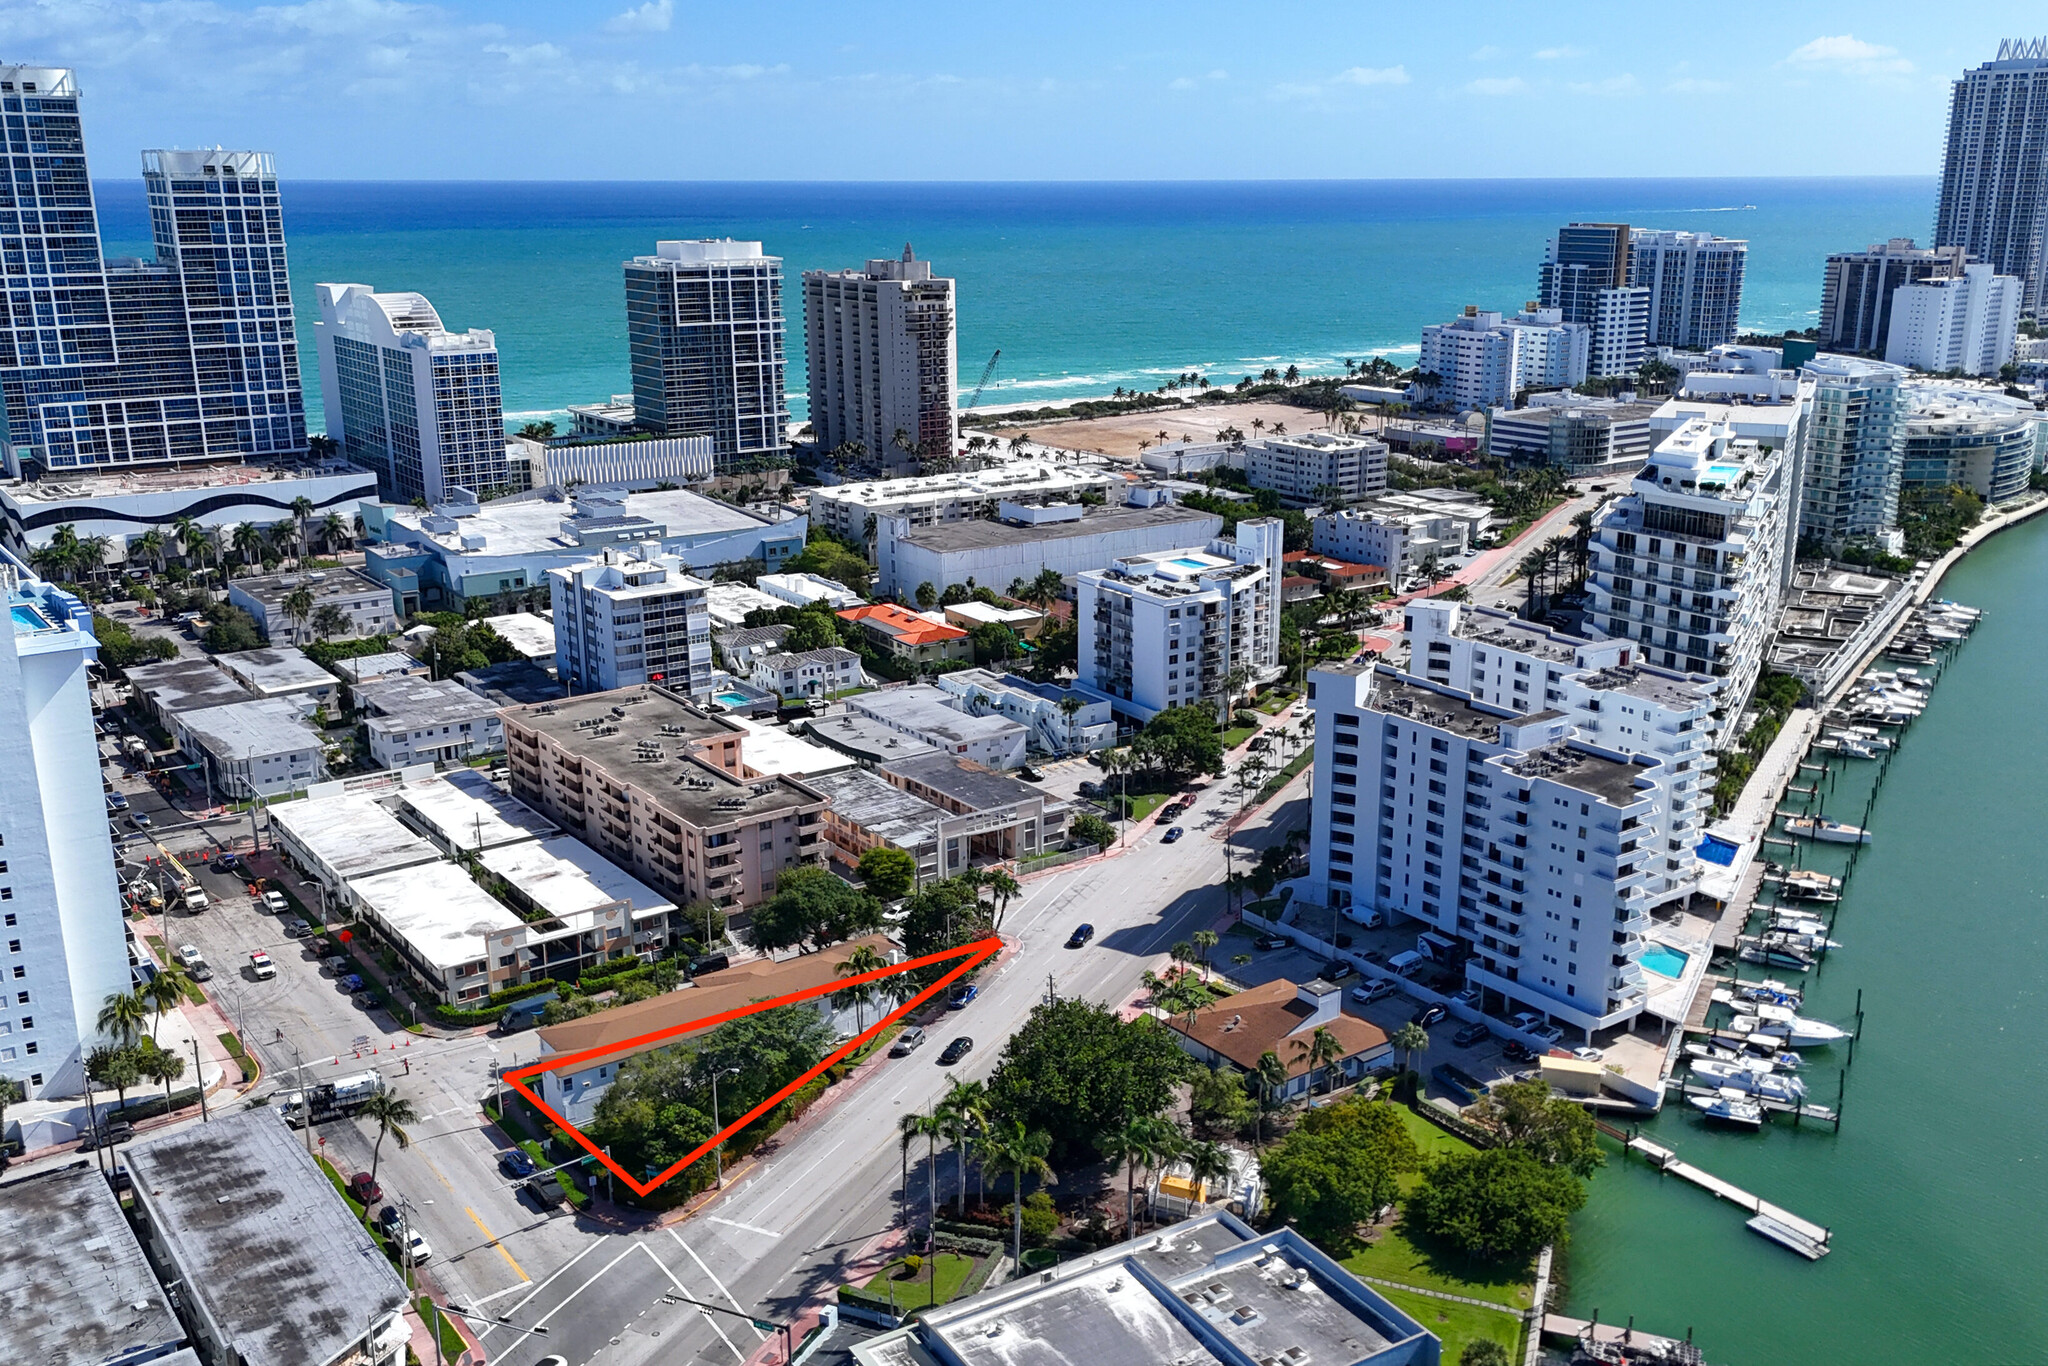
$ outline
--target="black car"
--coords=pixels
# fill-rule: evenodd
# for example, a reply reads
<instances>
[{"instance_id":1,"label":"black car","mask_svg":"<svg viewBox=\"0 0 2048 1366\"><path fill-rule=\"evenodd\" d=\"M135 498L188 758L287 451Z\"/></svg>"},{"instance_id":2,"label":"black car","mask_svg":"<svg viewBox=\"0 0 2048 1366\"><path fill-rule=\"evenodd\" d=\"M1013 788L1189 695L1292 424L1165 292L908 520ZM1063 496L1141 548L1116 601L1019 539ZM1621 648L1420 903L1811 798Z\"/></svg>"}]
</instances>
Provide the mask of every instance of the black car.
<instances>
[{"instance_id":1,"label":"black car","mask_svg":"<svg viewBox=\"0 0 2048 1366\"><path fill-rule=\"evenodd\" d=\"M937 1058L938 1064L942 1066L950 1066L965 1057L973 1049L973 1041L970 1037L962 1036L956 1038L949 1043Z\"/></svg>"},{"instance_id":2,"label":"black car","mask_svg":"<svg viewBox=\"0 0 2048 1366\"><path fill-rule=\"evenodd\" d=\"M1271 950L1287 948L1291 945L1291 941L1286 937L1278 934L1266 934L1258 937L1254 942L1255 948L1262 950Z\"/></svg>"},{"instance_id":3,"label":"black car","mask_svg":"<svg viewBox=\"0 0 2048 1366\"><path fill-rule=\"evenodd\" d=\"M1460 1047L1468 1047L1482 1042L1489 1038L1491 1031L1483 1023L1470 1023L1459 1029L1453 1036L1454 1045Z\"/></svg>"},{"instance_id":4,"label":"black car","mask_svg":"<svg viewBox=\"0 0 2048 1366\"><path fill-rule=\"evenodd\" d=\"M1025 781L1035 783L1043 781L1043 774L1031 767L1025 766L1018 770L1016 776Z\"/></svg>"},{"instance_id":5,"label":"black car","mask_svg":"<svg viewBox=\"0 0 2048 1366\"><path fill-rule=\"evenodd\" d=\"M523 1183L523 1188L542 1210L552 1210L567 1202L568 1194L552 1174L547 1176L530 1177Z\"/></svg>"},{"instance_id":6,"label":"black car","mask_svg":"<svg viewBox=\"0 0 2048 1366\"><path fill-rule=\"evenodd\" d=\"M378 1213L378 1225L387 1237L396 1237L405 1224L405 1216L401 1208L396 1205L384 1205Z\"/></svg>"},{"instance_id":7,"label":"black car","mask_svg":"<svg viewBox=\"0 0 2048 1366\"><path fill-rule=\"evenodd\" d=\"M531 1176L537 1169L537 1165L529 1154L522 1149L514 1148L501 1153L498 1163L501 1171L507 1176L516 1180Z\"/></svg>"},{"instance_id":8,"label":"black car","mask_svg":"<svg viewBox=\"0 0 2048 1366\"><path fill-rule=\"evenodd\" d=\"M1320 980L1334 983L1343 981L1354 975L1355 970L1350 963L1342 961L1332 961L1327 963L1319 970L1317 975Z\"/></svg>"},{"instance_id":9,"label":"black car","mask_svg":"<svg viewBox=\"0 0 2048 1366\"><path fill-rule=\"evenodd\" d=\"M1509 1039L1503 1046L1503 1053L1511 1061L1522 1063L1534 1061L1537 1056L1534 1051L1518 1040Z\"/></svg>"},{"instance_id":10,"label":"black car","mask_svg":"<svg viewBox=\"0 0 2048 1366\"><path fill-rule=\"evenodd\" d=\"M211 866L215 872L230 875L240 875L245 871L245 867L239 858L232 853L224 853L215 858Z\"/></svg>"},{"instance_id":11,"label":"black car","mask_svg":"<svg viewBox=\"0 0 2048 1366\"><path fill-rule=\"evenodd\" d=\"M1411 1016L1411 1023L1425 1028L1441 1021L1448 1016L1448 1008L1440 1003L1430 1003L1419 1007Z\"/></svg>"},{"instance_id":12,"label":"black car","mask_svg":"<svg viewBox=\"0 0 2048 1366\"><path fill-rule=\"evenodd\" d=\"M1075 928L1066 944L1067 949L1077 949L1082 947L1092 940L1095 934L1095 929L1092 924L1084 922Z\"/></svg>"},{"instance_id":13,"label":"black car","mask_svg":"<svg viewBox=\"0 0 2048 1366\"><path fill-rule=\"evenodd\" d=\"M1168 829L1162 838L1162 843L1169 844L1177 842L1184 834L1184 828L1177 825Z\"/></svg>"}]
</instances>

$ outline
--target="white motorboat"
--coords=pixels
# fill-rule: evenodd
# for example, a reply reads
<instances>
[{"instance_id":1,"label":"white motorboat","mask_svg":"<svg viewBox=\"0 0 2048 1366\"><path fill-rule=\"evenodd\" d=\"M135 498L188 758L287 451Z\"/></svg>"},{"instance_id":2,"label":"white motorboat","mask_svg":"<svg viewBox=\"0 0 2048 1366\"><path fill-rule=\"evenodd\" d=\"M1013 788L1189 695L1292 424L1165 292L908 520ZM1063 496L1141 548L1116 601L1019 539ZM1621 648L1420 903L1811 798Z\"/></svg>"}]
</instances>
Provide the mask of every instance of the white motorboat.
<instances>
[{"instance_id":1,"label":"white motorboat","mask_svg":"<svg viewBox=\"0 0 2048 1366\"><path fill-rule=\"evenodd\" d=\"M1796 1008L1803 1003L1803 992L1798 988L1774 979L1767 979L1759 982L1735 983L1730 992L1734 999L1747 1001L1790 1006Z\"/></svg>"},{"instance_id":2,"label":"white motorboat","mask_svg":"<svg viewBox=\"0 0 2048 1366\"><path fill-rule=\"evenodd\" d=\"M1739 1016L1731 1024L1738 1032L1782 1039L1787 1047L1798 1048L1826 1046L1849 1039L1853 1034L1834 1025L1800 1016L1789 1007L1758 1004L1753 1009L1753 1014L1746 1017ZM1748 1029L1743 1028L1745 1019L1752 1021Z\"/></svg>"},{"instance_id":3,"label":"white motorboat","mask_svg":"<svg viewBox=\"0 0 2048 1366\"><path fill-rule=\"evenodd\" d=\"M1767 925L1767 930L1773 937L1780 934L1792 936L1809 937L1824 941L1829 927L1818 917L1782 910L1772 912ZM1839 947L1828 943L1828 947Z\"/></svg>"},{"instance_id":4,"label":"white motorboat","mask_svg":"<svg viewBox=\"0 0 2048 1366\"><path fill-rule=\"evenodd\" d=\"M1755 1058L1768 1062L1781 1071L1798 1071L1804 1064L1799 1054L1780 1048L1771 1040L1754 1043L1732 1034L1711 1034L1705 1043L1690 1043L1684 1047L1689 1056L1730 1060Z\"/></svg>"},{"instance_id":5,"label":"white motorboat","mask_svg":"<svg viewBox=\"0 0 2048 1366\"><path fill-rule=\"evenodd\" d=\"M1750 940L1746 942L1739 941L1738 956L1741 960L1762 966L1805 971L1812 969L1815 960L1809 955L1787 946L1763 944Z\"/></svg>"},{"instance_id":6,"label":"white motorboat","mask_svg":"<svg viewBox=\"0 0 2048 1366\"><path fill-rule=\"evenodd\" d=\"M1694 1075L1721 1090L1734 1090L1755 1098L1797 1105L1804 1101L1806 1090L1805 1082L1798 1077L1778 1075L1770 1063L1759 1060L1733 1060L1693 1059L1690 1069Z\"/></svg>"},{"instance_id":7,"label":"white motorboat","mask_svg":"<svg viewBox=\"0 0 2048 1366\"><path fill-rule=\"evenodd\" d=\"M1863 828L1836 821L1815 817L1792 818L1785 823L1788 832L1822 842L1852 844L1869 844L1870 834Z\"/></svg>"},{"instance_id":8,"label":"white motorboat","mask_svg":"<svg viewBox=\"0 0 2048 1366\"><path fill-rule=\"evenodd\" d=\"M1686 1097L1689 1103L1699 1110L1708 1119L1750 1129L1760 1128L1765 1114L1760 1106L1745 1097L1744 1093L1729 1088L1714 1096L1696 1095Z\"/></svg>"}]
</instances>

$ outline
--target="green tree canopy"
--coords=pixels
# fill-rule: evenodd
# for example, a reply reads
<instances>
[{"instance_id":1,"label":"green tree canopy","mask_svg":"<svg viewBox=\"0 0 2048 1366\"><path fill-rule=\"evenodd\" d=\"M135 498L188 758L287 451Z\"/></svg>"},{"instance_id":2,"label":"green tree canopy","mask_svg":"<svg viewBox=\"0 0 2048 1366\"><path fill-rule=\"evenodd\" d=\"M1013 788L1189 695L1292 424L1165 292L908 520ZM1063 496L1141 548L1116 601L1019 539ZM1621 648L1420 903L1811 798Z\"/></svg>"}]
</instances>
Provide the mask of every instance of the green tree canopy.
<instances>
[{"instance_id":1,"label":"green tree canopy","mask_svg":"<svg viewBox=\"0 0 2048 1366\"><path fill-rule=\"evenodd\" d=\"M839 646L843 643L842 622L824 603L816 603L795 610L789 623L790 630L784 641L783 650L794 653Z\"/></svg>"},{"instance_id":2,"label":"green tree canopy","mask_svg":"<svg viewBox=\"0 0 2048 1366\"><path fill-rule=\"evenodd\" d=\"M988 1085L994 1110L1049 1133L1059 1151L1092 1150L1097 1138L1135 1117L1159 1115L1170 1104L1179 1081L1189 1073L1192 1063L1164 1027L1148 1015L1126 1023L1110 1008L1080 1000L1063 999L1037 1006L1028 1020L1009 1040Z\"/></svg>"},{"instance_id":3,"label":"green tree canopy","mask_svg":"<svg viewBox=\"0 0 2048 1366\"><path fill-rule=\"evenodd\" d=\"M264 641L250 613L222 602L209 612L209 625L202 641L209 650L219 653L229 653L259 648Z\"/></svg>"},{"instance_id":4,"label":"green tree canopy","mask_svg":"<svg viewBox=\"0 0 2048 1366\"><path fill-rule=\"evenodd\" d=\"M168 638L160 636L137 636L127 624L95 613L92 618L92 632L99 645L99 659L102 665L112 669L123 670L145 663L171 659L177 655L177 645Z\"/></svg>"},{"instance_id":5,"label":"green tree canopy","mask_svg":"<svg viewBox=\"0 0 2048 1366\"><path fill-rule=\"evenodd\" d=\"M1223 766L1221 734L1212 711L1204 706L1170 707L1153 718L1133 741L1132 749L1142 761L1176 775L1218 774Z\"/></svg>"},{"instance_id":6,"label":"green tree canopy","mask_svg":"<svg viewBox=\"0 0 2048 1366\"><path fill-rule=\"evenodd\" d=\"M1547 1083L1529 1080L1495 1087L1485 1099L1477 1117L1496 1126L1505 1145L1525 1151L1545 1166L1562 1167L1581 1178L1588 1177L1607 1161L1598 1143L1598 1132L1592 1114L1579 1104L1551 1096Z\"/></svg>"},{"instance_id":7,"label":"green tree canopy","mask_svg":"<svg viewBox=\"0 0 2048 1366\"><path fill-rule=\"evenodd\" d=\"M865 555L814 529L806 549L786 562L783 573L811 573L840 582L863 597L867 595L870 571Z\"/></svg>"},{"instance_id":8,"label":"green tree canopy","mask_svg":"<svg viewBox=\"0 0 2048 1366\"><path fill-rule=\"evenodd\" d=\"M869 892L885 901L892 901L905 896L914 888L917 871L917 859L906 851L887 845L879 845L864 852L858 862L858 871Z\"/></svg>"},{"instance_id":9,"label":"green tree canopy","mask_svg":"<svg viewBox=\"0 0 2048 1366\"><path fill-rule=\"evenodd\" d=\"M1295 1130L1260 1159L1274 1214L1298 1225L1304 1234L1335 1251L1353 1243L1358 1228L1399 1196L1398 1176L1418 1166L1418 1151L1399 1114L1389 1102L1356 1100L1309 1112Z\"/></svg>"},{"instance_id":10,"label":"green tree canopy","mask_svg":"<svg viewBox=\"0 0 2048 1366\"><path fill-rule=\"evenodd\" d=\"M800 867L781 874L774 897L754 911L750 935L753 946L764 951L794 947L805 953L881 928L883 908L876 897L857 890L823 868Z\"/></svg>"},{"instance_id":11,"label":"green tree canopy","mask_svg":"<svg viewBox=\"0 0 2048 1366\"><path fill-rule=\"evenodd\" d=\"M1426 1167L1422 1182L1407 1201L1404 1217L1422 1230L1470 1256L1499 1261L1526 1259L1546 1245L1563 1243L1568 1237L1570 1216L1585 1204L1584 1182L1561 1167L1547 1167L1519 1147L1440 1156Z\"/></svg>"}]
</instances>

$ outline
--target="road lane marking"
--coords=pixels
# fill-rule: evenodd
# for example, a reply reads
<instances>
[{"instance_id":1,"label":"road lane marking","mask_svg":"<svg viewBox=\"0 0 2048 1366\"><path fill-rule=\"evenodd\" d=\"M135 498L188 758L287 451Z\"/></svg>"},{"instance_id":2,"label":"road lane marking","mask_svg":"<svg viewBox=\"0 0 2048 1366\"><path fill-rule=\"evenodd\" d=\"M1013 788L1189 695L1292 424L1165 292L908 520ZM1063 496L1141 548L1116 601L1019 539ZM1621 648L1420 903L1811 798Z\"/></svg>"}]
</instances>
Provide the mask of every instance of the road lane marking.
<instances>
[{"instance_id":1,"label":"road lane marking","mask_svg":"<svg viewBox=\"0 0 2048 1366\"><path fill-rule=\"evenodd\" d=\"M801 1181L820 1165L846 1141L841 1139L821 1154L801 1172L788 1179L781 1191L755 1211L757 1216L765 1215L766 1210L799 1188Z\"/></svg>"},{"instance_id":2,"label":"road lane marking","mask_svg":"<svg viewBox=\"0 0 2048 1366\"><path fill-rule=\"evenodd\" d=\"M566 1272L585 1256L602 1245L594 1240L543 1281L536 1285L530 1294L511 1307L503 1317L510 1317L510 1314L522 1308L557 1278ZM479 1333L479 1339L490 1331L491 1327L487 1327Z\"/></svg>"},{"instance_id":3,"label":"road lane marking","mask_svg":"<svg viewBox=\"0 0 2048 1366\"><path fill-rule=\"evenodd\" d=\"M719 1216L706 1216L708 1221L725 1225L753 1233L771 1237L777 1237L781 1235L773 1230Z\"/></svg>"},{"instance_id":4,"label":"road lane marking","mask_svg":"<svg viewBox=\"0 0 2048 1366\"><path fill-rule=\"evenodd\" d=\"M530 1281L507 1287L498 1291L472 1297L474 1303L478 1305L487 1304L506 1295L516 1293L526 1288Z\"/></svg>"},{"instance_id":5,"label":"road lane marking","mask_svg":"<svg viewBox=\"0 0 2048 1366\"><path fill-rule=\"evenodd\" d=\"M585 1290L602 1278L620 1261L624 1260L638 1245L628 1247L591 1277L551 1308L529 1328L545 1327L548 1320L565 1308ZM525 1301L501 1317L509 1318Z\"/></svg>"},{"instance_id":6,"label":"road lane marking","mask_svg":"<svg viewBox=\"0 0 2048 1366\"><path fill-rule=\"evenodd\" d=\"M703 1260L680 1236L674 1229L669 1229L670 1235L697 1264L718 1290L728 1301L736 1312L748 1313L751 1327L751 1313L745 1310L724 1284L717 1277ZM767 1333L757 1328L752 1328L758 1340L766 1340Z\"/></svg>"},{"instance_id":7,"label":"road lane marking","mask_svg":"<svg viewBox=\"0 0 2048 1366\"><path fill-rule=\"evenodd\" d=\"M699 1306L692 1306L732 1352L738 1360L744 1363L747 1356L725 1333L708 1311ZM673 1283L680 1294L692 1298L688 1289L665 1263L643 1242L634 1245L640 1250L644 1251Z\"/></svg>"},{"instance_id":8,"label":"road lane marking","mask_svg":"<svg viewBox=\"0 0 2048 1366\"><path fill-rule=\"evenodd\" d=\"M465 1211L490 1243L500 1254L522 1282L530 1282L531 1278L526 1274L509 1252L485 1224L481 1218L472 1208L465 1206Z\"/></svg>"}]
</instances>

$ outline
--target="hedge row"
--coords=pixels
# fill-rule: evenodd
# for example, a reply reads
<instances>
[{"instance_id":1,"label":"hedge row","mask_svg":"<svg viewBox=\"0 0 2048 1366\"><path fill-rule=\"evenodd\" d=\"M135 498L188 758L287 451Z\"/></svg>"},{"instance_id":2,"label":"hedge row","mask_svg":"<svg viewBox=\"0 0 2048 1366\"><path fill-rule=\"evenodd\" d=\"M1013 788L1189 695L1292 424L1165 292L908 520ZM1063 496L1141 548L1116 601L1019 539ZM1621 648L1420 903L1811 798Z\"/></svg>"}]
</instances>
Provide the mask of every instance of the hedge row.
<instances>
[{"instance_id":1,"label":"hedge row","mask_svg":"<svg viewBox=\"0 0 2048 1366\"><path fill-rule=\"evenodd\" d=\"M196 1087L174 1092L168 1104L162 1094L153 1094L117 1107L107 1113L107 1118L132 1121L156 1117L173 1110L198 1104L199 1092Z\"/></svg>"},{"instance_id":2,"label":"hedge row","mask_svg":"<svg viewBox=\"0 0 2048 1366\"><path fill-rule=\"evenodd\" d=\"M432 1015L438 1023L451 1026L470 1026L495 1023L508 1005L515 1001L558 988L559 983L544 979L503 988L487 997L484 1005L466 1009L437 1003L432 1008Z\"/></svg>"}]
</instances>

